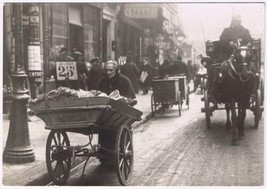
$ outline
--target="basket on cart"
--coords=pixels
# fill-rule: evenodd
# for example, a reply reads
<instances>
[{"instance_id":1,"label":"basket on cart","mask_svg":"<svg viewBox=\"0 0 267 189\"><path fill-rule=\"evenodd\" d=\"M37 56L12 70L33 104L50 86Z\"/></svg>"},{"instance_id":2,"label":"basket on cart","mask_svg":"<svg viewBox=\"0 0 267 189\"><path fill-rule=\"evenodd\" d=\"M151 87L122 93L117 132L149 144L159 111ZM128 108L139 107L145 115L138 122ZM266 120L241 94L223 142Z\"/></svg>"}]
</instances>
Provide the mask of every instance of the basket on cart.
<instances>
[{"instance_id":1,"label":"basket on cart","mask_svg":"<svg viewBox=\"0 0 267 189\"><path fill-rule=\"evenodd\" d=\"M38 102L30 105L30 106L34 113L42 119L46 124L46 129L50 129L51 131L48 137L46 147L46 162L49 175L54 183L60 185L64 184L68 178L71 167L71 159L77 156L84 156L88 158L84 166L83 173L87 162L90 157L97 157L103 164L108 163L114 165L120 184L127 185L130 183L133 169L133 148L131 124L141 119L142 112L130 106L125 103L114 100L108 97L89 97L85 98L64 98L56 100L47 100ZM66 132L72 132L84 134L89 136L89 144L82 146L71 146ZM92 143L93 134L98 134L98 144L94 145Z\"/></svg>"}]
</instances>

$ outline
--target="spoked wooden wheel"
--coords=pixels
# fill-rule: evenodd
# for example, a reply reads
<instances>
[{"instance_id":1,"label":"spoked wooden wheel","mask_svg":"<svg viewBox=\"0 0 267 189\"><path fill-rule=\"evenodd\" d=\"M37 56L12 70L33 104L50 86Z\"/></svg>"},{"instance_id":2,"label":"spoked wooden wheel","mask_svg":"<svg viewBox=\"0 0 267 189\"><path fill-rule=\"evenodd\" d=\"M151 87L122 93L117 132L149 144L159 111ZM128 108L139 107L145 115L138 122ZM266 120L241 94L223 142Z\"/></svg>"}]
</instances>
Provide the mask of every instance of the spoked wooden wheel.
<instances>
[{"instance_id":1,"label":"spoked wooden wheel","mask_svg":"<svg viewBox=\"0 0 267 189\"><path fill-rule=\"evenodd\" d=\"M255 128L257 129L259 125L259 121L261 117L262 112L261 111L261 93L259 89L256 91L255 107L254 112L254 118Z\"/></svg>"},{"instance_id":2,"label":"spoked wooden wheel","mask_svg":"<svg viewBox=\"0 0 267 189\"><path fill-rule=\"evenodd\" d=\"M156 109L156 105L154 99L154 95L152 92L151 99L151 106L152 116L155 116Z\"/></svg>"},{"instance_id":3,"label":"spoked wooden wheel","mask_svg":"<svg viewBox=\"0 0 267 189\"><path fill-rule=\"evenodd\" d=\"M128 127L126 126L122 126L118 129L117 134L115 147L116 165L116 171L120 184L124 186L129 185L132 177L132 175L134 160L133 144L132 137L132 133Z\"/></svg>"},{"instance_id":4,"label":"spoked wooden wheel","mask_svg":"<svg viewBox=\"0 0 267 189\"><path fill-rule=\"evenodd\" d=\"M209 102L208 95L208 91L204 91L204 107L205 111L206 121L207 129L210 129L210 114L211 116L210 111Z\"/></svg>"},{"instance_id":5,"label":"spoked wooden wheel","mask_svg":"<svg viewBox=\"0 0 267 189\"><path fill-rule=\"evenodd\" d=\"M52 130L49 134L46 145L46 163L49 175L54 183L58 185L62 185L65 184L70 172L71 164L71 152L66 148L71 145L70 144L67 134L63 131L60 131Z\"/></svg>"}]
</instances>

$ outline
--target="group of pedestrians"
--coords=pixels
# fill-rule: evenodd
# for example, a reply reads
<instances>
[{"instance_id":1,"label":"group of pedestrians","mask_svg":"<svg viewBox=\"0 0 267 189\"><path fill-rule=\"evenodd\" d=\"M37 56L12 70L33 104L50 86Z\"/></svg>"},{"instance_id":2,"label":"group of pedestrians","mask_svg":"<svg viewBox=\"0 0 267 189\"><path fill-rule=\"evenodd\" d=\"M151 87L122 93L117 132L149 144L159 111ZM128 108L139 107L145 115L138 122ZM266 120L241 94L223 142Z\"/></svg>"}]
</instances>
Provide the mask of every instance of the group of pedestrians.
<instances>
[{"instance_id":1,"label":"group of pedestrians","mask_svg":"<svg viewBox=\"0 0 267 189\"><path fill-rule=\"evenodd\" d=\"M122 96L134 99L136 97L135 94L139 93L140 82L139 79L143 70L148 73L147 77L142 84L144 90L143 94L147 94L150 85L153 78L153 68L151 64L148 59L145 60L143 65L139 69L133 61L132 57L128 56L124 65L119 65L117 61L113 60L110 60L104 63L102 63L99 57L95 57L88 62L85 62L82 53L76 50L71 53L69 51L67 48L62 48L59 55L56 59L56 64L49 72L48 78L55 78L56 87L68 87L72 89L79 90L79 89L86 90L98 90L107 93L108 95L113 91L117 89Z\"/></svg>"},{"instance_id":2,"label":"group of pedestrians","mask_svg":"<svg viewBox=\"0 0 267 189\"><path fill-rule=\"evenodd\" d=\"M159 68L159 77L178 76L186 76L187 83L188 81L189 83L193 79L195 75L197 70L196 69L192 64L192 62L190 59L187 64L183 61L181 56L175 56L177 57L173 60L166 59L164 60L162 65Z\"/></svg>"}]
</instances>

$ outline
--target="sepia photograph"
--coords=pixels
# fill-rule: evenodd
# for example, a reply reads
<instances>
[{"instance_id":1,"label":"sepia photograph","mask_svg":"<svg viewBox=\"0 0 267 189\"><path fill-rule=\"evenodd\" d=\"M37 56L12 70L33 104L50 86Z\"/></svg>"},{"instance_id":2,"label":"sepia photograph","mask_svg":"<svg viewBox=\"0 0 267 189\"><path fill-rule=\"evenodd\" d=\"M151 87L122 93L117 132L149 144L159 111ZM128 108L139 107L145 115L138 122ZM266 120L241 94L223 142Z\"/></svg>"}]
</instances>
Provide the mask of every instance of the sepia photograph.
<instances>
[{"instance_id":1,"label":"sepia photograph","mask_svg":"<svg viewBox=\"0 0 267 189\"><path fill-rule=\"evenodd\" d=\"M1 3L1 51L2 121L2 161L1 188L30 187L81 188L88 187L127 187L224 188L256 188L262 189L266 188L265 163L264 96L266 6L265 1L91 1L52 1L11 1L5 0Z\"/></svg>"}]
</instances>

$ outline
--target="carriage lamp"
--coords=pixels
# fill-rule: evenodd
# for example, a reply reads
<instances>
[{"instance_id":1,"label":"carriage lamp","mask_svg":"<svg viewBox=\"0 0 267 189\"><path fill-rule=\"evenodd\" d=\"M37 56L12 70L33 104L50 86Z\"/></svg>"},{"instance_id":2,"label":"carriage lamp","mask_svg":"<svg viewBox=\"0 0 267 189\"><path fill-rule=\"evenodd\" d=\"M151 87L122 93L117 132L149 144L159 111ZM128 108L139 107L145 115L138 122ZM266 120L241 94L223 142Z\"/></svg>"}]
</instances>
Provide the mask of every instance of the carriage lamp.
<instances>
[{"instance_id":1,"label":"carriage lamp","mask_svg":"<svg viewBox=\"0 0 267 189\"><path fill-rule=\"evenodd\" d=\"M214 47L213 43L207 43L206 50L207 48L207 52L213 52L214 51Z\"/></svg>"}]
</instances>

